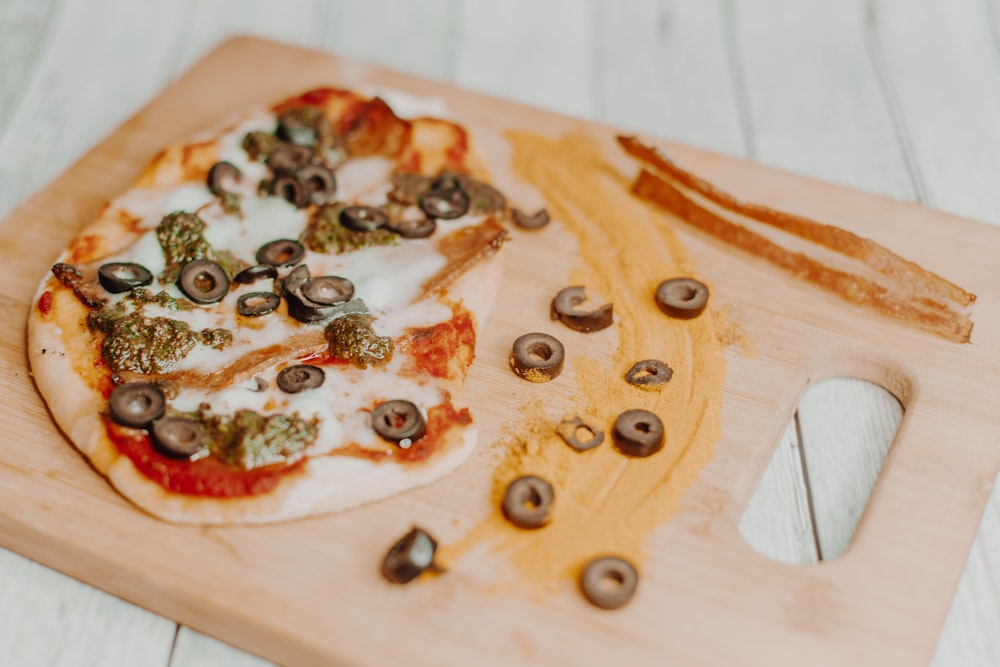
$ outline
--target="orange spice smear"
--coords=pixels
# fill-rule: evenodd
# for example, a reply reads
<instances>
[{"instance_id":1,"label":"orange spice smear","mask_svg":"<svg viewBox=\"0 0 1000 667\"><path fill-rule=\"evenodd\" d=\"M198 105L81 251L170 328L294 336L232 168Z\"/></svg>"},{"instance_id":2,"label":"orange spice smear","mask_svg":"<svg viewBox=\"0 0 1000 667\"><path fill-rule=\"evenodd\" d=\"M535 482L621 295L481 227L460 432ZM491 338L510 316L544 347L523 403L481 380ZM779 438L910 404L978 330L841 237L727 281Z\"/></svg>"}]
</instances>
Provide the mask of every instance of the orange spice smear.
<instances>
[{"instance_id":1,"label":"orange spice smear","mask_svg":"<svg viewBox=\"0 0 1000 667\"><path fill-rule=\"evenodd\" d=\"M606 163L600 143L585 134L573 134L553 139L526 132L511 132L515 175L538 188L547 203L550 214L578 239L580 259L571 280L614 302L618 346L607 359L567 357L577 376L580 413L591 416L594 424L605 431L605 443L584 453L571 449L555 433L556 425L539 416L533 419L523 413L504 428L513 434L494 474L493 507L497 510L457 543L441 547L438 561L446 567L474 547L483 543L510 561L518 580L538 590L575 578L590 558L610 553L624 556L642 568L644 539L680 509L682 497L711 457L721 431L721 408L727 361L722 351L732 334L712 299L706 312L692 320L671 319L659 310L652 295L663 279L692 273L693 266L680 240L673 233L669 216L630 195L629 182ZM536 474L552 482L556 496L550 524L538 530L520 530L507 523L498 510L506 484L522 474ZM616 415L632 407L654 411L664 422L667 442L662 450L648 458L629 459L613 446L611 432ZM645 391L626 384L623 374L635 361L652 357L666 361L675 373L661 391Z\"/></svg>"}]
</instances>

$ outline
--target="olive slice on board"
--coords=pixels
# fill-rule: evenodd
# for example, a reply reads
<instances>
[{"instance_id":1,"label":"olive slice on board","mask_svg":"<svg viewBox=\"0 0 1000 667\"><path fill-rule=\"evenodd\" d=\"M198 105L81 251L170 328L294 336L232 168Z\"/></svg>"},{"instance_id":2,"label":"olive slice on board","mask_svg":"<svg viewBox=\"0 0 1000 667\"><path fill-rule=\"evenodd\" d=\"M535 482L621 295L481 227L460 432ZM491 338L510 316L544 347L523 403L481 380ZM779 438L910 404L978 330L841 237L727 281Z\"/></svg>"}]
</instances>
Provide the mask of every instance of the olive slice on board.
<instances>
[{"instance_id":1,"label":"olive slice on board","mask_svg":"<svg viewBox=\"0 0 1000 667\"><path fill-rule=\"evenodd\" d=\"M294 175L283 175L276 177L271 185L271 193L282 198L293 205L297 208L302 208L307 206L310 202L310 197L307 187Z\"/></svg>"},{"instance_id":2,"label":"olive slice on board","mask_svg":"<svg viewBox=\"0 0 1000 667\"><path fill-rule=\"evenodd\" d=\"M184 265L177 283L180 290L193 302L202 305L217 303L228 293L230 282L224 271L217 263L207 260L194 260Z\"/></svg>"},{"instance_id":3,"label":"olive slice on board","mask_svg":"<svg viewBox=\"0 0 1000 667\"><path fill-rule=\"evenodd\" d=\"M159 451L166 455L177 458L187 458L197 453L204 447L205 435L199 423L192 419L178 416L172 416L159 419L153 423L150 432L150 439Z\"/></svg>"},{"instance_id":4,"label":"olive slice on board","mask_svg":"<svg viewBox=\"0 0 1000 667\"><path fill-rule=\"evenodd\" d=\"M296 393L317 388L322 385L325 379L325 372L320 367L302 364L288 367L279 372L276 380L279 388L286 393Z\"/></svg>"},{"instance_id":5,"label":"olive slice on board","mask_svg":"<svg viewBox=\"0 0 1000 667\"><path fill-rule=\"evenodd\" d=\"M429 217L422 217L418 219L407 219L395 221L389 221L385 227L391 231L406 239L420 239L429 237L436 231L437 225L434 219Z\"/></svg>"},{"instance_id":6,"label":"olive slice on board","mask_svg":"<svg viewBox=\"0 0 1000 667\"><path fill-rule=\"evenodd\" d=\"M665 280L660 283L656 289L655 296L656 303L665 314L679 319L690 319L698 316L705 310L709 296L709 290L705 284L692 278L682 277Z\"/></svg>"},{"instance_id":7,"label":"olive slice on board","mask_svg":"<svg viewBox=\"0 0 1000 667\"><path fill-rule=\"evenodd\" d=\"M256 259L260 264L275 267L284 267L291 266L299 262L305 254L305 248L300 242L290 239L279 239L267 243L260 247L256 254Z\"/></svg>"},{"instance_id":8,"label":"olive slice on board","mask_svg":"<svg viewBox=\"0 0 1000 667\"><path fill-rule=\"evenodd\" d=\"M339 220L343 226L354 231L373 231L385 226L388 222L388 218L385 212L379 208L357 205L344 208L339 217Z\"/></svg>"},{"instance_id":9,"label":"olive slice on board","mask_svg":"<svg viewBox=\"0 0 1000 667\"><path fill-rule=\"evenodd\" d=\"M604 439L604 432L592 426L593 420L583 418L577 415L566 415L557 427L556 432L569 446L578 451L585 451L600 445Z\"/></svg>"},{"instance_id":10,"label":"olive slice on board","mask_svg":"<svg viewBox=\"0 0 1000 667\"><path fill-rule=\"evenodd\" d=\"M109 414L112 421L123 426L134 428L145 428L152 422L162 416L166 408L166 400L162 390L156 384L135 382L118 385L112 392L109 398Z\"/></svg>"},{"instance_id":11,"label":"olive slice on board","mask_svg":"<svg viewBox=\"0 0 1000 667\"><path fill-rule=\"evenodd\" d=\"M504 515L513 525L523 529L537 529L547 525L550 519L551 510L554 500L554 489L549 482L537 476L531 475L525 475L515 479L507 486L502 503L501 508Z\"/></svg>"},{"instance_id":12,"label":"olive slice on board","mask_svg":"<svg viewBox=\"0 0 1000 667\"><path fill-rule=\"evenodd\" d=\"M544 207L533 214L529 214L514 207L511 212L515 224L519 227L527 229L538 229L544 227L550 222L550 215Z\"/></svg>"},{"instance_id":13,"label":"olive slice on board","mask_svg":"<svg viewBox=\"0 0 1000 667\"><path fill-rule=\"evenodd\" d=\"M351 299L354 293L354 285L349 279L338 276L322 276L307 279L301 286L301 294L312 303L321 306L330 306L345 302Z\"/></svg>"},{"instance_id":14,"label":"olive slice on board","mask_svg":"<svg viewBox=\"0 0 1000 667\"><path fill-rule=\"evenodd\" d=\"M420 209L429 217L446 220L453 220L465 215L469 208L469 199L467 194L461 189L457 187L446 187L430 190L420 200Z\"/></svg>"},{"instance_id":15,"label":"olive slice on board","mask_svg":"<svg viewBox=\"0 0 1000 667\"><path fill-rule=\"evenodd\" d=\"M237 310L240 315L248 317L256 317L265 315L274 311L280 305L280 297L276 294L272 292L252 292L241 295L237 301Z\"/></svg>"},{"instance_id":16,"label":"olive slice on board","mask_svg":"<svg viewBox=\"0 0 1000 667\"><path fill-rule=\"evenodd\" d=\"M393 583L404 584L409 582L434 565L434 558L437 547L437 542L427 531L414 526L408 533L401 538L389 549L382 562L381 571L384 578Z\"/></svg>"},{"instance_id":17,"label":"olive slice on board","mask_svg":"<svg viewBox=\"0 0 1000 667\"><path fill-rule=\"evenodd\" d=\"M276 267L265 264L259 264L245 269L239 272L234 278L234 282L241 284L251 284L257 281L267 279L273 279L277 277L277 272Z\"/></svg>"},{"instance_id":18,"label":"olive slice on board","mask_svg":"<svg viewBox=\"0 0 1000 667\"><path fill-rule=\"evenodd\" d=\"M120 293L151 284L153 277L151 272L140 264L128 262L114 262L101 265L98 270L98 279L104 289L112 293Z\"/></svg>"},{"instance_id":19,"label":"olive slice on board","mask_svg":"<svg viewBox=\"0 0 1000 667\"><path fill-rule=\"evenodd\" d=\"M622 558L614 556L603 556L592 560L584 567L580 579L581 592L590 603L599 608L610 610L621 608L631 600L636 590L638 582L638 572L632 564Z\"/></svg>"},{"instance_id":20,"label":"olive slice on board","mask_svg":"<svg viewBox=\"0 0 1000 667\"><path fill-rule=\"evenodd\" d=\"M226 192L232 192L232 186L238 183L242 177L242 173L240 169L233 164L227 161L221 161L214 164L209 170L206 181L208 189L213 195L218 196Z\"/></svg>"},{"instance_id":21,"label":"olive slice on board","mask_svg":"<svg viewBox=\"0 0 1000 667\"><path fill-rule=\"evenodd\" d=\"M271 153L267 160L267 164L276 174L293 172L309 163L313 156L313 152L309 147L285 143L281 145Z\"/></svg>"},{"instance_id":22,"label":"olive slice on board","mask_svg":"<svg viewBox=\"0 0 1000 667\"><path fill-rule=\"evenodd\" d=\"M298 179L306 188L310 204L319 205L334 203L337 185L334 173L324 165L316 164L310 164L299 169L295 174Z\"/></svg>"},{"instance_id":23,"label":"olive slice on board","mask_svg":"<svg viewBox=\"0 0 1000 667\"><path fill-rule=\"evenodd\" d=\"M625 378L628 383L639 388L647 390L659 390L671 379L673 371L664 361L653 359L637 361L626 373Z\"/></svg>"},{"instance_id":24,"label":"olive slice on board","mask_svg":"<svg viewBox=\"0 0 1000 667\"><path fill-rule=\"evenodd\" d=\"M509 362L514 373L520 377L533 382L544 382L554 379L562 372L565 356L564 347L560 341L549 334L535 332L522 335L515 340L512 347L512 352Z\"/></svg>"},{"instance_id":25,"label":"olive slice on board","mask_svg":"<svg viewBox=\"0 0 1000 667\"><path fill-rule=\"evenodd\" d=\"M652 412L642 409L631 409L620 414L614 423L613 434L613 439L617 448L624 454L634 457L645 457L654 454L662 449L664 442L664 427L662 421Z\"/></svg>"},{"instance_id":26,"label":"olive slice on board","mask_svg":"<svg viewBox=\"0 0 1000 667\"><path fill-rule=\"evenodd\" d=\"M412 443L425 435L426 431L426 425L423 417L415 404L406 400L391 400L378 404L372 412L372 426L376 433L384 439L397 444L404 449L409 447Z\"/></svg>"},{"instance_id":27,"label":"olive slice on board","mask_svg":"<svg viewBox=\"0 0 1000 667\"><path fill-rule=\"evenodd\" d=\"M552 320L558 320L571 329L586 333L602 330L610 326L613 322L613 304L607 303L590 310L580 309L579 306L586 301L586 292L583 286L576 285L567 287L559 291L552 301L551 308L551 316Z\"/></svg>"}]
</instances>

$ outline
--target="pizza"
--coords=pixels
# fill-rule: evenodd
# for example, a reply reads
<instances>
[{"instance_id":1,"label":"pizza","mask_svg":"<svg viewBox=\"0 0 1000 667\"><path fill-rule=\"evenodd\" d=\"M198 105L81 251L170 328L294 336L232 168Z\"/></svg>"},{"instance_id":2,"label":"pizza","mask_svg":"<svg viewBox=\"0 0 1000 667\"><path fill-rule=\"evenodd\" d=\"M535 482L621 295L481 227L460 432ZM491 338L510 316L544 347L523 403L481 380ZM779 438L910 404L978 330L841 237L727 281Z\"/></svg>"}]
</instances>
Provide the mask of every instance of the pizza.
<instances>
[{"instance_id":1,"label":"pizza","mask_svg":"<svg viewBox=\"0 0 1000 667\"><path fill-rule=\"evenodd\" d=\"M36 383L61 431L118 492L149 513L170 521L197 523L270 522L341 510L429 483L453 470L469 456L477 441L473 417L461 399L479 331L499 289L508 205L475 161L466 129L440 117L401 117L382 97L323 87L242 115L222 128L162 150L129 189L106 205L68 246L39 285L28 323L29 358Z\"/></svg>"}]
</instances>

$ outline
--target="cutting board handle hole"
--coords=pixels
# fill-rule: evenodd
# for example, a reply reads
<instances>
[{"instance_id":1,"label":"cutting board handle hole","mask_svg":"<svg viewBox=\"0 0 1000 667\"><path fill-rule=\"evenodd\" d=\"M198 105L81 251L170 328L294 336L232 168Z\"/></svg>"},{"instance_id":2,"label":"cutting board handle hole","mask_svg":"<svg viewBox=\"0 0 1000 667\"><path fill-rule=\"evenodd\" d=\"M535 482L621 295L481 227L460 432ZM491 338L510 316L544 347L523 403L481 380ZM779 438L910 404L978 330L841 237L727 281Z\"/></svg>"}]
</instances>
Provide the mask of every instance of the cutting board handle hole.
<instances>
[{"instance_id":1,"label":"cutting board handle hole","mask_svg":"<svg viewBox=\"0 0 1000 667\"><path fill-rule=\"evenodd\" d=\"M808 564L839 557L850 544L903 418L905 402L912 400L914 384L904 369L894 364L849 364L861 377L832 376L822 371L843 370L845 363L824 365L815 369L822 380L809 383L740 521L739 528L743 539L758 552L774 560L787 563Z\"/></svg>"}]
</instances>

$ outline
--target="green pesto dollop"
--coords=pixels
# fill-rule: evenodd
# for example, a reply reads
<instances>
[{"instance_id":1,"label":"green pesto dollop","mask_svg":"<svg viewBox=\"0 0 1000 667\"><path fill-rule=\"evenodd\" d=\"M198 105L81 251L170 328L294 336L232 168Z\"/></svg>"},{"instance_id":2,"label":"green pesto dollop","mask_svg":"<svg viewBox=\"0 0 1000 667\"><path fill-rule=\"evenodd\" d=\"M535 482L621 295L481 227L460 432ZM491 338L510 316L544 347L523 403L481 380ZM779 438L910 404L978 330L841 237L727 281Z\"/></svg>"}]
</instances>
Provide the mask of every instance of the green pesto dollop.
<instances>
[{"instance_id":1,"label":"green pesto dollop","mask_svg":"<svg viewBox=\"0 0 1000 667\"><path fill-rule=\"evenodd\" d=\"M311 251L328 254L339 254L367 247L391 245L397 242L398 236L385 228L369 231L357 231L349 229L340 223L339 217L346 205L341 203L319 207L312 215L299 240Z\"/></svg>"},{"instance_id":2,"label":"green pesto dollop","mask_svg":"<svg viewBox=\"0 0 1000 667\"><path fill-rule=\"evenodd\" d=\"M160 277L161 282L175 282L185 264L194 260L209 260L218 263L230 278L244 268L230 251L215 251L204 237L205 223L195 214L182 211L177 211L164 217L156 229L156 235L164 255L166 266Z\"/></svg>"},{"instance_id":3,"label":"green pesto dollop","mask_svg":"<svg viewBox=\"0 0 1000 667\"><path fill-rule=\"evenodd\" d=\"M271 132L261 131L252 131L245 135L242 142L242 147L251 160L260 161L265 161L283 142Z\"/></svg>"},{"instance_id":4,"label":"green pesto dollop","mask_svg":"<svg viewBox=\"0 0 1000 667\"><path fill-rule=\"evenodd\" d=\"M232 342L232 333L224 329L205 329L201 331L192 331L186 323L164 317L146 317L141 310L129 313L119 304L112 308L107 307L88 315L88 327L106 333L102 346L102 355L112 372L129 371L143 373L163 373L169 371L199 343L221 350Z\"/></svg>"},{"instance_id":5,"label":"green pesto dollop","mask_svg":"<svg viewBox=\"0 0 1000 667\"><path fill-rule=\"evenodd\" d=\"M159 291L155 293L145 288L137 288L129 292L124 299L138 307L147 304L154 304L169 310L176 311L187 311L193 309L193 305L190 301L176 299L165 291Z\"/></svg>"},{"instance_id":6,"label":"green pesto dollop","mask_svg":"<svg viewBox=\"0 0 1000 667\"><path fill-rule=\"evenodd\" d=\"M318 433L318 424L316 420L307 421L298 417L278 414L264 416L250 410L240 410L232 415L212 415L207 404L202 404L195 418L200 422L208 437L210 451L212 455L230 465L246 470L287 461L290 457L306 448L315 441Z\"/></svg>"},{"instance_id":7,"label":"green pesto dollop","mask_svg":"<svg viewBox=\"0 0 1000 667\"><path fill-rule=\"evenodd\" d=\"M372 328L373 315L365 313L353 313L336 318L327 325L325 332L329 345L329 353L337 358L345 360L360 368L385 364L391 359L394 349L392 338L377 335Z\"/></svg>"},{"instance_id":8,"label":"green pesto dollop","mask_svg":"<svg viewBox=\"0 0 1000 667\"><path fill-rule=\"evenodd\" d=\"M230 215L242 216L242 195L239 193L224 191L220 196L220 203L224 212Z\"/></svg>"}]
</instances>

